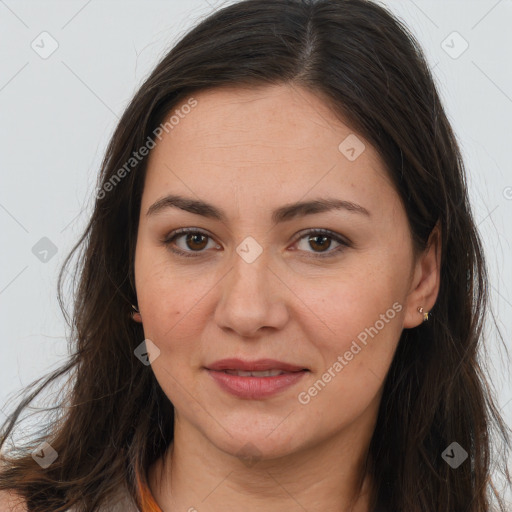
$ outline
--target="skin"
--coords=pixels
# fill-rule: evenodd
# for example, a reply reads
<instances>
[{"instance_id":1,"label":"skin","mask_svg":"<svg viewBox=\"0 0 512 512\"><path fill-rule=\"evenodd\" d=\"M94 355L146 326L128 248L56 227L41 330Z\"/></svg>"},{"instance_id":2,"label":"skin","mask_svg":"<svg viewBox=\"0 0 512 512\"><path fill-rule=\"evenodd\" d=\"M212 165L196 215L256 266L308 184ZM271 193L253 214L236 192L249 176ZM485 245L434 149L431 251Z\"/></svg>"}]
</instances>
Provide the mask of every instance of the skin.
<instances>
[{"instance_id":1,"label":"skin","mask_svg":"<svg viewBox=\"0 0 512 512\"><path fill-rule=\"evenodd\" d=\"M440 242L436 228L429 249L415 257L406 213L375 149L358 134L366 149L352 162L337 147L353 130L335 117L320 97L297 86L281 85L253 89L232 87L199 92L193 96L199 103L151 150L142 199L135 262L136 289L140 313L133 318L143 324L145 334L161 351L150 367L175 409L175 438L168 453L149 469L149 484L154 497L164 511L337 511L370 512L369 495L373 483L365 479L360 493L355 492L376 420L384 380L403 329L417 327L423 320L417 308L432 309L439 290ZM272 358L310 369L298 384L264 400L240 399L224 392L211 378L203 366L228 356L246 359ZM367 208L371 217L344 210L334 210L272 224L271 210L296 201L328 197L348 200ZM361 332L374 325L396 302L402 307L378 332L307 404L299 403L298 394L308 390L348 350ZM205 200L226 211L227 223L172 208L147 216L148 207L169 193ZM161 241L175 229L189 227L205 230L210 238L187 240L187 234L175 240L172 247L200 255L188 258L176 255ZM331 238L324 247L304 230L324 228L350 240L350 245L334 255L340 244ZM250 235L263 250L256 260L249 264L235 250ZM333 257L321 259L322 247ZM252 463L239 455L253 456Z\"/></svg>"}]
</instances>

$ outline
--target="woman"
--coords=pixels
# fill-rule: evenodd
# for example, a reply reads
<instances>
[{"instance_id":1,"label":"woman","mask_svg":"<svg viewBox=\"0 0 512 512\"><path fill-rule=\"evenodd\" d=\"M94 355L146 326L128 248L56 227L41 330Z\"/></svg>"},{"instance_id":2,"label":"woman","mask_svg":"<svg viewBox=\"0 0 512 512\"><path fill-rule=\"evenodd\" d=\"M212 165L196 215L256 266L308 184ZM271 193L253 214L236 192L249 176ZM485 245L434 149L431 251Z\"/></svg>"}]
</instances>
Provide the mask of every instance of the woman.
<instances>
[{"instance_id":1,"label":"woman","mask_svg":"<svg viewBox=\"0 0 512 512\"><path fill-rule=\"evenodd\" d=\"M132 510L149 511L286 510L374 512L486 512L491 510L491 431L496 425L502 438L505 473L509 434L488 391L476 357L487 300L487 277L484 257L467 196L462 158L422 53L409 31L385 9L365 0L245 0L217 11L188 33L157 66L127 107L105 155L93 216L79 243L84 249L73 320L74 355L49 381L72 372L73 378L55 417L26 448L4 458L0 482L6 510L55 511ZM21 403L1 432L3 445L23 408L46 386L45 382ZM496 495L501 512L506 504Z\"/></svg>"}]
</instances>

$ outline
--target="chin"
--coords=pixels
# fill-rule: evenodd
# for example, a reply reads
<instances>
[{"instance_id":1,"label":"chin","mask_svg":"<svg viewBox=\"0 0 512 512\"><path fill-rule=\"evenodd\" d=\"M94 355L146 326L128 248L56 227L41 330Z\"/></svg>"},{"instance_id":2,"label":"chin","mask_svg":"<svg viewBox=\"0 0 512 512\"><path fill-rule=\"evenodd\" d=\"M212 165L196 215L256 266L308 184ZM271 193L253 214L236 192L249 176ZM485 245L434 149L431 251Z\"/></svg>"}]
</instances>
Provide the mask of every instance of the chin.
<instances>
[{"instance_id":1,"label":"chin","mask_svg":"<svg viewBox=\"0 0 512 512\"><path fill-rule=\"evenodd\" d=\"M217 446L217 448L230 455L238 458L247 466L253 465L259 461L276 459L288 456L301 449L300 442L297 437L296 432L282 430L279 435L276 428L272 433L272 429L264 428L266 429L249 430L245 430L242 435L241 431L234 432L231 428L232 437L226 434L224 430L220 433L221 439L214 439L210 438L210 441Z\"/></svg>"}]
</instances>

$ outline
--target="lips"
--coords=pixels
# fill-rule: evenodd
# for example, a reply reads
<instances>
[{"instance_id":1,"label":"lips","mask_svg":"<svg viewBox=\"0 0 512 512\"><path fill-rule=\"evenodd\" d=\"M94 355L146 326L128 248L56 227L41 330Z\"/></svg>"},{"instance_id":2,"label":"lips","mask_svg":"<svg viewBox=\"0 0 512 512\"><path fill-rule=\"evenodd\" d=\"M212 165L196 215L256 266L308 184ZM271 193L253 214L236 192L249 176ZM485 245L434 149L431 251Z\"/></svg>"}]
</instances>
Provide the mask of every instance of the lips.
<instances>
[{"instance_id":1,"label":"lips","mask_svg":"<svg viewBox=\"0 0 512 512\"><path fill-rule=\"evenodd\" d=\"M253 361L246 361L235 358L230 358L217 361L207 366L206 369L217 371L225 371L228 373L243 376L244 373L249 372L258 372L253 376L259 376L258 373L272 371L274 375L267 375L261 374L261 376L269 376L278 375L284 373L288 373L299 372L303 370L309 371L308 369L300 366L272 359L261 359Z\"/></svg>"},{"instance_id":2,"label":"lips","mask_svg":"<svg viewBox=\"0 0 512 512\"><path fill-rule=\"evenodd\" d=\"M234 370L228 369L226 370L221 370L225 373L231 375L235 375L241 377L273 377L287 373L291 372L285 372L282 370L276 369L261 371L252 371Z\"/></svg>"},{"instance_id":3,"label":"lips","mask_svg":"<svg viewBox=\"0 0 512 512\"><path fill-rule=\"evenodd\" d=\"M300 366L271 359L262 359L254 361L246 361L231 358L218 361L206 367L207 373L222 390L240 399L249 400L261 400L270 398L297 384L310 370Z\"/></svg>"}]
</instances>

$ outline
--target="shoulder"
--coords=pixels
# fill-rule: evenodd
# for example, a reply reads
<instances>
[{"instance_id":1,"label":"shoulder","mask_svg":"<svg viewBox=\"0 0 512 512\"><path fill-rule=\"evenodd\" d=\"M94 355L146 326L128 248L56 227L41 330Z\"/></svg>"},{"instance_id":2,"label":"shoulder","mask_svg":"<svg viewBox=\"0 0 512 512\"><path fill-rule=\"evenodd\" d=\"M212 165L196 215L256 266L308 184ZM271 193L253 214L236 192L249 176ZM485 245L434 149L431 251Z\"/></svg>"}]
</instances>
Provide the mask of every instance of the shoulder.
<instances>
[{"instance_id":1,"label":"shoulder","mask_svg":"<svg viewBox=\"0 0 512 512\"><path fill-rule=\"evenodd\" d=\"M15 493L11 491L0 491L0 510L3 512L28 512L25 500Z\"/></svg>"},{"instance_id":2,"label":"shoulder","mask_svg":"<svg viewBox=\"0 0 512 512\"><path fill-rule=\"evenodd\" d=\"M12 491L0 491L0 512L29 512L27 506L26 501L19 495ZM127 493L120 493L115 500L107 505L103 510L106 512L140 512Z\"/></svg>"}]
</instances>

